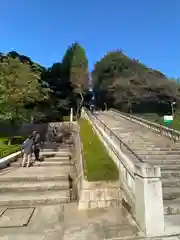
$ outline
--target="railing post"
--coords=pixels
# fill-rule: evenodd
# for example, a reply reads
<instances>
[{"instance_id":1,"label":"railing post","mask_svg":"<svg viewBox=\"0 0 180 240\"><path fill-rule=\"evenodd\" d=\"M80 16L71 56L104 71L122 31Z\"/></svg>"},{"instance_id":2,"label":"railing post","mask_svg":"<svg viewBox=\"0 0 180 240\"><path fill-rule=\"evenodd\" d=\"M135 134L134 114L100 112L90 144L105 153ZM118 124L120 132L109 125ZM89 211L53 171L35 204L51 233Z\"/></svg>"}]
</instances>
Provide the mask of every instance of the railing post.
<instances>
[{"instance_id":1,"label":"railing post","mask_svg":"<svg viewBox=\"0 0 180 240\"><path fill-rule=\"evenodd\" d=\"M155 236L160 235L164 233L164 216L163 201L161 177L160 167L156 166L152 166L146 163L140 163L135 166L135 214L136 220L139 225L144 232L146 236Z\"/></svg>"}]
</instances>

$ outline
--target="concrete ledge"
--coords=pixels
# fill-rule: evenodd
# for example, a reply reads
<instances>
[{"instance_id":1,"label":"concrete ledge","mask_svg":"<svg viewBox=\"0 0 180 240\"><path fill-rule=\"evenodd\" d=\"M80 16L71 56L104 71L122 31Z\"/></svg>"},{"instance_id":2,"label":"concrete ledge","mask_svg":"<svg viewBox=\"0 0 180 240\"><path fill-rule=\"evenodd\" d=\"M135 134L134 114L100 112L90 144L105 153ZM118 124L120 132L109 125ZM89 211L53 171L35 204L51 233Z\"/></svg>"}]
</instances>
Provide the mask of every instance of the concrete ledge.
<instances>
[{"instance_id":1,"label":"concrete ledge","mask_svg":"<svg viewBox=\"0 0 180 240\"><path fill-rule=\"evenodd\" d=\"M7 165L11 162L15 160L21 155L21 151L19 151L14 153L13 153L5 157L0 159L0 169L4 169L3 168L7 167Z\"/></svg>"},{"instance_id":2,"label":"concrete ledge","mask_svg":"<svg viewBox=\"0 0 180 240\"><path fill-rule=\"evenodd\" d=\"M121 206L122 202L122 195L121 190L119 186L119 181L113 182L105 182L101 181L97 182L89 182L83 179L82 186L79 202L79 209L83 209L102 208L109 207L109 206L113 207L117 206Z\"/></svg>"},{"instance_id":3,"label":"concrete ledge","mask_svg":"<svg viewBox=\"0 0 180 240\"><path fill-rule=\"evenodd\" d=\"M161 172L160 167L155 165L151 166L150 164L146 163L139 163L141 164L136 164L135 166L136 168L135 175L138 175L143 178L160 178L161 176Z\"/></svg>"}]
</instances>

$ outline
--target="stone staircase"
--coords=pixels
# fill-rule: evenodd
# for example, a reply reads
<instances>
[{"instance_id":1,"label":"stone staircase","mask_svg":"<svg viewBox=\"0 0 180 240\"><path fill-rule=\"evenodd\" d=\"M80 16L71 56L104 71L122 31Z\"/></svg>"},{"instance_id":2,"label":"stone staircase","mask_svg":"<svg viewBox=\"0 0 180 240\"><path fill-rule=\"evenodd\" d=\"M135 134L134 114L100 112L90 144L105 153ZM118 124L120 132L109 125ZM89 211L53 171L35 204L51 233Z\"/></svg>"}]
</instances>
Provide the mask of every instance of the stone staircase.
<instances>
[{"instance_id":1,"label":"stone staircase","mask_svg":"<svg viewBox=\"0 0 180 240\"><path fill-rule=\"evenodd\" d=\"M20 163L21 159L11 163L9 167L3 171L0 171L0 206L6 206L10 207L17 206L29 206L43 204L54 204L65 203L70 202L70 194L71 190L70 188L69 175L74 175L74 168L72 164L72 145L66 144L45 144L41 152L40 156L43 161L39 162L34 162L32 166L28 168L24 167L25 168L20 167Z\"/></svg>"},{"instance_id":2,"label":"stone staircase","mask_svg":"<svg viewBox=\"0 0 180 240\"><path fill-rule=\"evenodd\" d=\"M168 215L176 214L180 214L180 157L180 142L175 143L167 138L160 135L154 132L147 128L141 126L129 120L125 119L117 113L110 111L98 114L98 116L120 139L130 147L133 152L140 157L143 161L151 164L160 166L161 170L163 190L164 208L164 213ZM135 162L137 162L137 158L131 153L125 149L123 149L128 156Z\"/></svg>"}]
</instances>

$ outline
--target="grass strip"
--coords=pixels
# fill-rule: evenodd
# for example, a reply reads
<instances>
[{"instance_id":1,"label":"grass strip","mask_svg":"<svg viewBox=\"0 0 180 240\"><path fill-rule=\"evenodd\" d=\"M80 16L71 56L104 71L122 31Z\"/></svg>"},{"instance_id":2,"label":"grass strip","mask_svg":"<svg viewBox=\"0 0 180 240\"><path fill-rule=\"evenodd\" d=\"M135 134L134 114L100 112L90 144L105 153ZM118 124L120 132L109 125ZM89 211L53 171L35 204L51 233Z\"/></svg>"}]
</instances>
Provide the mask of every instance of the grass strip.
<instances>
[{"instance_id":1,"label":"grass strip","mask_svg":"<svg viewBox=\"0 0 180 240\"><path fill-rule=\"evenodd\" d=\"M109 181L118 180L119 176L119 173L117 168L114 162L110 157L107 152L103 144L100 140L98 136L93 132L92 127L88 121L84 119L80 119L78 122L80 127L80 134L83 146L84 162L86 175L88 181Z\"/></svg>"}]
</instances>

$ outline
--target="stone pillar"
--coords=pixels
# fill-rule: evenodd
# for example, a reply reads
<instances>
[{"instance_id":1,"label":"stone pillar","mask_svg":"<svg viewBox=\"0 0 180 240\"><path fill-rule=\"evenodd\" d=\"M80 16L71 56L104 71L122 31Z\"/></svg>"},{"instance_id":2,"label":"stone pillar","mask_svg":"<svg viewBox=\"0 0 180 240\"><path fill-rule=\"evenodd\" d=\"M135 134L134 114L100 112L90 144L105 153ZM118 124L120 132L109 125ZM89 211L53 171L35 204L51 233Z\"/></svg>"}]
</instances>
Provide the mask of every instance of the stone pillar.
<instances>
[{"instance_id":1,"label":"stone pillar","mask_svg":"<svg viewBox=\"0 0 180 240\"><path fill-rule=\"evenodd\" d=\"M71 108L70 111L70 122L73 122L73 108Z\"/></svg>"},{"instance_id":2,"label":"stone pillar","mask_svg":"<svg viewBox=\"0 0 180 240\"><path fill-rule=\"evenodd\" d=\"M144 232L146 236L155 236L160 235L164 233L164 217L163 198L162 191L161 174L160 167L156 166L152 166L146 163L140 163L135 166L135 214L136 220L140 227Z\"/></svg>"}]
</instances>

